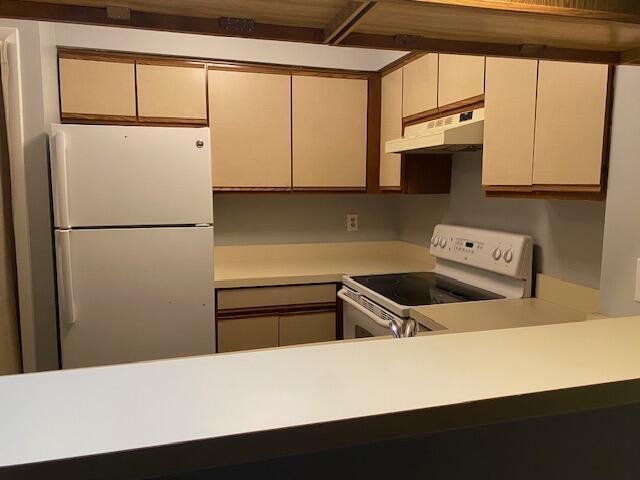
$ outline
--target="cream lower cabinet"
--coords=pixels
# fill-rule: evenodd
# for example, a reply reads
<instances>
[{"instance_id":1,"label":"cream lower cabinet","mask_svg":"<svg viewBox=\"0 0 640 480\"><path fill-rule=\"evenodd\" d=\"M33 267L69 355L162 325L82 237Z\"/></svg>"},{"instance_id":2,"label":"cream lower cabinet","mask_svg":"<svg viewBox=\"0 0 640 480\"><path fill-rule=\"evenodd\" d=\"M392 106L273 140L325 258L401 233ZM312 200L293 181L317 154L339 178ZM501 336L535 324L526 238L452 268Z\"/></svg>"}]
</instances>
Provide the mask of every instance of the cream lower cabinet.
<instances>
[{"instance_id":1,"label":"cream lower cabinet","mask_svg":"<svg viewBox=\"0 0 640 480\"><path fill-rule=\"evenodd\" d=\"M217 322L217 351L220 353L236 351L275 347L278 346L278 315L272 315L270 316L259 316L239 317L220 319Z\"/></svg>"},{"instance_id":2,"label":"cream lower cabinet","mask_svg":"<svg viewBox=\"0 0 640 480\"><path fill-rule=\"evenodd\" d=\"M107 118L120 121L136 121L136 93L135 64L133 60L119 60L109 61L60 57L59 65L61 114L62 120L90 120L96 118Z\"/></svg>"},{"instance_id":3,"label":"cream lower cabinet","mask_svg":"<svg viewBox=\"0 0 640 480\"><path fill-rule=\"evenodd\" d=\"M537 185L557 186L562 185L567 186L571 189L600 190L602 181L602 169L606 146L604 142L608 119L607 112L608 97L609 65L544 61L540 61L539 69L536 126L533 169L533 183Z\"/></svg>"},{"instance_id":4,"label":"cream lower cabinet","mask_svg":"<svg viewBox=\"0 0 640 480\"><path fill-rule=\"evenodd\" d=\"M458 55L448 54L439 54L438 81L438 108L442 109L453 104L467 103L471 103L484 94L485 80L485 57L479 56Z\"/></svg>"},{"instance_id":5,"label":"cream lower cabinet","mask_svg":"<svg viewBox=\"0 0 640 480\"><path fill-rule=\"evenodd\" d=\"M484 186L531 186L533 177L534 135L536 111L537 72L538 64L536 60L497 58L487 58L486 69L485 111L482 180Z\"/></svg>"},{"instance_id":6,"label":"cream lower cabinet","mask_svg":"<svg viewBox=\"0 0 640 480\"><path fill-rule=\"evenodd\" d=\"M307 285L225 289L217 291L217 350L219 353L336 340L336 284L324 284L322 285Z\"/></svg>"},{"instance_id":7,"label":"cream lower cabinet","mask_svg":"<svg viewBox=\"0 0 640 480\"><path fill-rule=\"evenodd\" d=\"M279 346L311 343L327 341L331 341L336 339L336 315L334 311L327 312L318 312L300 313L288 315L281 315L279 318Z\"/></svg>"},{"instance_id":8,"label":"cream lower cabinet","mask_svg":"<svg viewBox=\"0 0 640 480\"><path fill-rule=\"evenodd\" d=\"M217 70L210 70L208 83L212 154L212 176L214 190L289 190L291 186L291 75L279 74Z\"/></svg>"},{"instance_id":9,"label":"cream lower cabinet","mask_svg":"<svg viewBox=\"0 0 640 480\"><path fill-rule=\"evenodd\" d=\"M381 115L380 174L379 179L381 189L398 190L401 188L401 154L385 153L385 142L402 137L403 95L403 68L396 70L389 74L382 77L381 84Z\"/></svg>"},{"instance_id":10,"label":"cream lower cabinet","mask_svg":"<svg viewBox=\"0 0 640 480\"><path fill-rule=\"evenodd\" d=\"M366 190L367 124L367 100L368 84L367 79L293 75L292 79L293 167L293 188L300 190Z\"/></svg>"}]
</instances>

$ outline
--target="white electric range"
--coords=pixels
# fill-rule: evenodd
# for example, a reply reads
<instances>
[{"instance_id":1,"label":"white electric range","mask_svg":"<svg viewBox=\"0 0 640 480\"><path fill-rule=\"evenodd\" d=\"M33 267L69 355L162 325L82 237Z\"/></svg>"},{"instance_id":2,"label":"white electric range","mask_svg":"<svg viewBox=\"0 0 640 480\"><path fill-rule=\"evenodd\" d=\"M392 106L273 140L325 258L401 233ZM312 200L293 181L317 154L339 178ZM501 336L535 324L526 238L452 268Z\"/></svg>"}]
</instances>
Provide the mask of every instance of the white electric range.
<instances>
[{"instance_id":1,"label":"white electric range","mask_svg":"<svg viewBox=\"0 0 640 480\"><path fill-rule=\"evenodd\" d=\"M337 295L343 300L344 339L391 335L393 326L394 336L405 336L397 334L398 326L409 327L416 322L411 319L410 312L413 307L462 302L531 297L533 240L531 236L442 224L435 227L430 243L430 254L437 259L434 271L358 276L343 276L343 287ZM435 323L430 324L422 320L418 330L435 330L443 328Z\"/></svg>"}]
</instances>

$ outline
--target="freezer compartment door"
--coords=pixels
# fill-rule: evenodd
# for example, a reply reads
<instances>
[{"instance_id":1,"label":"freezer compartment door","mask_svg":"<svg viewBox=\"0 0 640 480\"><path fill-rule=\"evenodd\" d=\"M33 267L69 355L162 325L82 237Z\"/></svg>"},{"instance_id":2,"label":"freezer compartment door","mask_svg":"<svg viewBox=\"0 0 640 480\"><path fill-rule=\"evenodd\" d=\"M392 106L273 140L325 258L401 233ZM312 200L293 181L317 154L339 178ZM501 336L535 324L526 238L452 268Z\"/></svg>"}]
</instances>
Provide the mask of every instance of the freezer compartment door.
<instances>
[{"instance_id":1,"label":"freezer compartment door","mask_svg":"<svg viewBox=\"0 0 640 480\"><path fill-rule=\"evenodd\" d=\"M210 135L208 128L75 125L52 125L50 142L55 225L59 228L114 226L211 224L212 220L212 205Z\"/></svg>"},{"instance_id":2,"label":"freezer compartment door","mask_svg":"<svg viewBox=\"0 0 640 480\"><path fill-rule=\"evenodd\" d=\"M213 260L213 227L176 227L170 228L92 229L56 231L56 249L58 284L60 335L63 368L91 366L214 353L215 349Z\"/></svg>"}]
</instances>

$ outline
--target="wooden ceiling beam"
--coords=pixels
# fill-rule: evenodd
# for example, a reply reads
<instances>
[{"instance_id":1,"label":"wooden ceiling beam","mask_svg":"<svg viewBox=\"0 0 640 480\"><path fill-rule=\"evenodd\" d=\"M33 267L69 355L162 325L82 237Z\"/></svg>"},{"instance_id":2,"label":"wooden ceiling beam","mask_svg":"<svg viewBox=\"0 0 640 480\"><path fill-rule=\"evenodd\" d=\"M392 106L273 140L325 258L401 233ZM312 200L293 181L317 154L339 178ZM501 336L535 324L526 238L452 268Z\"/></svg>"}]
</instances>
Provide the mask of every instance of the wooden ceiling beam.
<instances>
[{"instance_id":1,"label":"wooden ceiling beam","mask_svg":"<svg viewBox=\"0 0 640 480\"><path fill-rule=\"evenodd\" d=\"M362 19L375 5L376 1L361 1L349 0L339 12L324 29L324 43L334 45L338 43L348 35Z\"/></svg>"},{"instance_id":2,"label":"wooden ceiling beam","mask_svg":"<svg viewBox=\"0 0 640 480\"><path fill-rule=\"evenodd\" d=\"M452 6L492 10L565 16L576 18L605 20L635 23L640 23L640 3L636 0L512 0L403 0L415 4Z\"/></svg>"},{"instance_id":3,"label":"wooden ceiling beam","mask_svg":"<svg viewBox=\"0 0 640 480\"><path fill-rule=\"evenodd\" d=\"M217 18L194 17L146 12L130 10L130 19L125 19L110 17L107 12L107 8L38 2L25 0L0 0L0 18L9 18L63 22L107 26L128 27L141 29L223 36L232 36L271 40L277 40L310 43L323 43L323 30L319 28L302 27L259 23L252 23L252 31L248 33L241 29L225 28L224 23Z\"/></svg>"},{"instance_id":4,"label":"wooden ceiling beam","mask_svg":"<svg viewBox=\"0 0 640 480\"><path fill-rule=\"evenodd\" d=\"M341 46L396 50L409 50L415 52L433 52L457 54L520 58L533 58L551 60L584 62L589 63L616 64L620 63L621 57L619 52L562 48L541 45L532 50L526 45L454 40L438 38L432 38L410 35L385 35L354 32L350 34L341 42Z\"/></svg>"},{"instance_id":5,"label":"wooden ceiling beam","mask_svg":"<svg viewBox=\"0 0 640 480\"><path fill-rule=\"evenodd\" d=\"M621 59L620 63L625 64L632 64L636 65L640 64L640 47L628 50L621 53Z\"/></svg>"}]
</instances>

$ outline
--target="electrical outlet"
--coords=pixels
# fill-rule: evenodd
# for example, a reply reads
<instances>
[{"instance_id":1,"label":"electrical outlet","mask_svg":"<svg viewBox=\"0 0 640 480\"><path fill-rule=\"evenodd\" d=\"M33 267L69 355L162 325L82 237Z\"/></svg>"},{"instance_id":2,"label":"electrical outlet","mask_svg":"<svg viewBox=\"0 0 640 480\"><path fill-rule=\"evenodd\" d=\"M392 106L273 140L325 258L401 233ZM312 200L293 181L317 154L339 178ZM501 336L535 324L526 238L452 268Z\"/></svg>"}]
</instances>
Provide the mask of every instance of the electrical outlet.
<instances>
[{"instance_id":1,"label":"electrical outlet","mask_svg":"<svg viewBox=\"0 0 640 480\"><path fill-rule=\"evenodd\" d=\"M358 214L347 214L347 231L353 232L358 231Z\"/></svg>"},{"instance_id":2,"label":"electrical outlet","mask_svg":"<svg viewBox=\"0 0 640 480\"><path fill-rule=\"evenodd\" d=\"M637 259L636 272L635 290L634 301L636 302L640 302L640 258Z\"/></svg>"}]
</instances>

